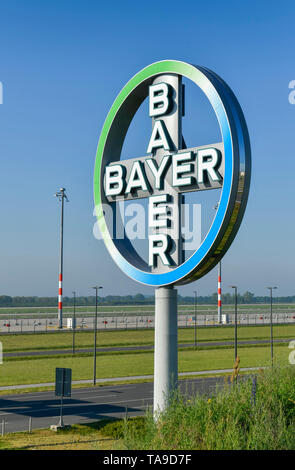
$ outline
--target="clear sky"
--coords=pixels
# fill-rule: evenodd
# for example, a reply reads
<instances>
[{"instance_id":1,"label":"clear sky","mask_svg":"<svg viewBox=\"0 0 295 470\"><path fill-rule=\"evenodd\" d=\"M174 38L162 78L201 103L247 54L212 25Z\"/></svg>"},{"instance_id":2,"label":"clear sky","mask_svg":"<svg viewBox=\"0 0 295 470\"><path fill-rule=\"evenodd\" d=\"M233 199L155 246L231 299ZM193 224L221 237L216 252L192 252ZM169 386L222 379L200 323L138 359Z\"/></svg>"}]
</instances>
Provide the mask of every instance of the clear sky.
<instances>
[{"instance_id":1,"label":"clear sky","mask_svg":"<svg viewBox=\"0 0 295 470\"><path fill-rule=\"evenodd\" d=\"M70 201L65 208L64 295L71 295L73 289L80 295L93 294L89 287L97 283L104 286L103 294L150 294L154 290L128 279L115 265L103 244L93 237L93 169L97 142L105 117L116 96L128 80L142 68L158 60L177 59L205 66L217 72L233 89L244 111L250 134L253 164L249 202L242 225L234 242L223 260L223 289L228 292L228 285L235 283L242 292L249 290L258 295L266 294L265 286L276 285L280 295L295 294L294 241L295 106L288 101L290 80L295 80L294 51L294 23L295 5L293 1L184 1L120 1L104 2L84 0L10 1L0 3L0 80L3 85L3 102L0 106L0 193L1 199L0 294L52 296L57 294L59 229L60 206L54 194L62 186L66 188ZM217 268L197 283L178 288L181 294L189 294L196 288L201 296L217 290Z\"/></svg>"}]
</instances>

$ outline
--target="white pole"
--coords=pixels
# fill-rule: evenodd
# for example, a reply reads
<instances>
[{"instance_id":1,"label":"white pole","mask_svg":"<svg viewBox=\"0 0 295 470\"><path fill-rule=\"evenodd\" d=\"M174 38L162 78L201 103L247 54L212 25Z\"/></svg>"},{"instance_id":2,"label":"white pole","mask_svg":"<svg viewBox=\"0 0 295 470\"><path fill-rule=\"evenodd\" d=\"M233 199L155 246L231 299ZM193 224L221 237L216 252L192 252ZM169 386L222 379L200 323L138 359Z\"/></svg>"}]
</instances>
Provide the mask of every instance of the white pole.
<instances>
[{"instance_id":1,"label":"white pole","mask_svg":"<svg viewBox=\"0 0 295 470\"><path fill-rule=\"evenodd\" d=\"M59 280L58 301L58 318L59 328L62 329L63 327L63 293L62 289L63 277L63 231L64 209L64 189L62 188L60 192L61 192L61 221L60 242L60 257L59 276Z\"/></svg>"},{"instance_id":2,"label":"white pole","mask_svg":"<svg viewBox=\"0 0 295 470\"><path fill-rule=\"evenodd\" d=\"M154 362L154 415L155 417L166 408L171 393L177 388L178 372L177 329L177 290L172 287L160 287L155 290L155 339Z\"/></svg>"},{"instance_id":3,"label":"white pole","mask_svg":"<svg viewBox=\"0 0 295 470\"><path fill-rule=\"evenodd\" d=\"M218 265L218 323L221 324L222 322L222 301L221 297L222 293L221 288L221 260Z\"/></svg>"}]
</instances>

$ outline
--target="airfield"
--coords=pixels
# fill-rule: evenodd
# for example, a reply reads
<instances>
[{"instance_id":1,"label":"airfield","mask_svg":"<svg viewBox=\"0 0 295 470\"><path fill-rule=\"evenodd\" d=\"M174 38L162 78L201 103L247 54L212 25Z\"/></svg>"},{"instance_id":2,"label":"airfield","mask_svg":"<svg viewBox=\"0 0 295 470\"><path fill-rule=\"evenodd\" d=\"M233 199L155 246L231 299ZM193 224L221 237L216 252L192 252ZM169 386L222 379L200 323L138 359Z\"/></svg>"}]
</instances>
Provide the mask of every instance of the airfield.
<instances>
[{"instance_id":1,"label":"airfield","mask_svg":"<svg viewBox=\"0 0 295 470\"><path fill-rule=\"evenodd\" d=\"M100 419L142 415L153 403L152 386L154 359L154 306L136 306L98 307L97 318L97 363L96 367L97 385L93 388L93 333L95 317L95 307L76 307L76 329L72 329L70 322L73 317L73 308L67 306L64 310L63 329L58 329L56 308L1 308L0 313L0 338L3 349L3 363L0 367L0 395L1 399L0 420L5 433L28 430L30 419L34 429L50 426L59 420L59 401L54 395L55 367L67 367L72 369L73 389L72 398L65 400L64 412L69 424L93 421ZM178 319L178 358L179 378L182 387L190 385L192 392L201 391L209 395L217 384L221 384L232 375L234 360L234 339L235 309L233 305L224 306L223 314L227 316L225 324L218 324L216 306L197 305L196 322L194 305L180 305ZM241 373L246 373L270 366L270 304L239 305L237 318L238 330L238 355L240 359ZM273 304L274 360L287 365L290 352L288 345L295 336L295 306L291 304ZM72 342L75 336L75 350Z\"/></svg>"},{"instance_id":2,"label":"airfield","mask_svg":"<svg viewBox=\"0 0 295 470\"><path fill-rule=\"evenodd\" d=\"M21 307L17 308L0 308L0 333L48 332L58 330L57 312L56 308L50 307L34 308ZM139 306L99 306L97 313L97 330L135 329L154 328L154 305ZM180 305L178 309L178 327L183 327L202 326L219 326L218 317L215 306L203 305L197 305L196 322L194 305ZM266 325L270 323L270 304L245 305L238 305L237 322L241 325ZM295 306L291 304L273 304L273 324L295 324ZM89 330L94 329L95 315L95 307L76 307L76 330ZM234 305L225 305L222 311L223 315L228 315L223 324L233 325L235 320ZM69 320L73 318L73 307L63 307L63 329L73 329Z\"/></svg>"}]
</instances>

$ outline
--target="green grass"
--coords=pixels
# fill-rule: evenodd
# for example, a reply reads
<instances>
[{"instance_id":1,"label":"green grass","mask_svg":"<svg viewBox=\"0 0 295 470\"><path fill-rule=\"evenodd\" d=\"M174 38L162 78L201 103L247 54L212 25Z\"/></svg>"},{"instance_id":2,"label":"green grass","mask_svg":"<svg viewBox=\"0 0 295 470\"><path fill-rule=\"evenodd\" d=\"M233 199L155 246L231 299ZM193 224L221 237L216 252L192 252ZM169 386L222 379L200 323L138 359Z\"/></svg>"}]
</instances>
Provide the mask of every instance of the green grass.
<instances>
[{"instance_id":1,"label":"green grass","mask_svg":"<svg viewBox=\"0 0 295 470\"><path fill-rule=\"evenodd\" d=\"M0 439L0 449L29 450L170 450L190 451L195 450L295 450L295 366L287 366L277 362L273 369L258 372L256 386L254 387L252 377L247 377L242 382L239 378L236 385L225 384L224 388L216 388L210 398L201 395L189 396L176 392L170 399L168 407L154 419L150 411L145 416L120 420L103 420L92 423L74 425L56 433L47 429L35 430L31 433L21 432L6 435Z\"/></svg>"},{"instance_id":2,"label":"green grass","mask_svg":"<svg viewBox=\"0 0 295 470\"><path fill-rule=\"evenodd\" d=\"M8 315L13 314L32 314L36 315L40 314L49 313L57 315L57 307L4 307L0 309L0 316ZM109 312L112 316L112 313L117 314L133 313L136 314L141 312L146 311L154 312L154 305L124 306L104 306L98 305L98 312ZM95 306L76 306L76 313L95 313ZM73 306L63 306L63 313L73 313Z\"/></svg>"},{"instance_id":3,"label":"green grass","mask_svg":"<svg viewBox=\"0 0 295 470\"><path fill-rule=\"evenodd\" d=\"M57 333L45 333L25 334L21 335L17 334L12 334L0 336L3 346L3 352L30 351L64 349L72 349L72 332L59 332ZM154 329L146 329L148 330L98 331L97 347L128 346L152 345L154 341ZM197 329L197 342L232 341L234 338L234 326L220 327L202 327ZM238 333L239 340L250 340L269 339L270 333L269 326L239 326ZM77 331L75 337L75 342L76 348L89 348L93 347L93 332L83 332ZM273 334L275 339L295 337L295 325L279 325L273 327ZM188 328L180 328L178 332L178 343L194 343L194 326Z\"/></svg>"},{"instance_id":4,"label":"green grass","mask_svg":"<svg viewBox=\"0 0 295 470\"><path fill-rule=\"evenodd\" d=\"M99 305L98 310L99 314L102 313L105 315L115 316L136 315L144 314L145 311L149 315L154 315L154 304L149 305L133 305L109 306ZM4 307L0 308L0 318L5 319L5 316L11 316L15 315L20 317L23 316L38 317L38 315L50 314L50 316L57 316L57 306L55 307ZM240 304L238 307L238 312L261 313L269 314L270 309L269 304ZM273 304L274 314L279 311L295 312L295 304ZM217 314L217 309L216 305L198 305L198 313L203 314ZM77 306L76 311L78 316L85 313L90 316L95 312L95 306ZM179 305L179 313L192 312L194 309L194 304L188 305ZM64 306L63 310L66 317L73 313L73 306ZM224 304L223 309L223 313L234 312L234 305L228 305Z\"/></svg>"},{"instance_id":5,"label":"green grass","mask_svg":"<svg viewBox=\"0 0 295 470\"><path fill-rule=\"evenodd\" d=\"M0 437L0 450L89 450L109 450L120 449L120 440L111 436L112 428L108 431L108 426L111 424L109 420L102 420L98 422L75 425L71 426L57 432L54 432L48 429L34 430L31 433L27 432L7 433L4 437Z\"/></svg>"},{"instance_id":6,"label":"green grass","mask_svg":"<svg viewBox=\"0 0 295 470\"><path fill-rule=\"evenodd\" d=\"M211 398L196 395L188 398L178 392L170 400L170 405L158 418L156 423L151 415L147 414L141 426L114 425L109 431L124 439L124 448L130 450L138 449L143 450L239 450L295 450L295 366L284 366L277 364L274 369L258 373L257 386L253 389L253 383L251 378L242 382L238 381L238 386L228 386L222 390L216 390Z\"/></svg>"},{"instance_id":7,"label":"green grass","mask_svg":"<svg viewBox=\"0 0 295 470\"><path fill-rule=\"evenodd\" d=\"M77 356L59 357L52 357L16 360L5 360L0 367L0 386L51 382L55 382L55 367L72 367L72 380L92 379L93 370L93 361L92 356ZM97 361L97 378L106 378L145 375L153 374L153 351L149 352L98 354ZM188 372L218 369L229 369L233 367L233 348L223 349L195 350L191 349L179 351L179 372ZM270 347L244 347L239 349L239 355L241 359L241 367L254 367L268 365L270 357ZM275 345L274 350L276 359L281 360L287 363L290 351L287 346Z\"/></svg>"}]
</instances>

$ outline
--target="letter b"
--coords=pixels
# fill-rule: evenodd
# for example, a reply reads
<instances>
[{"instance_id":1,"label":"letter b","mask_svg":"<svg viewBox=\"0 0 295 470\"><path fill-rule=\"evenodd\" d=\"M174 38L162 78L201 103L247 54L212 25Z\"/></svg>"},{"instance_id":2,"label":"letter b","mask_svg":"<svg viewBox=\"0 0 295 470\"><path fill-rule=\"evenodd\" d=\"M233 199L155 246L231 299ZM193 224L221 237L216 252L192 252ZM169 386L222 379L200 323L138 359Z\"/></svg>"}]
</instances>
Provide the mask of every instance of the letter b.
<instances>
[{"instance_id":1,"label":"letter b","mask_svg":"<svg viewBox=\"0 0 295 470\"><path fill-rule=\"evenodd\" d=\"M149 113L150 117L155 117L163 115L169 112L173 106L172 93L172 88L169 84L165 83L160 83L149 86Z\"/></svg>"}]
</instances>

